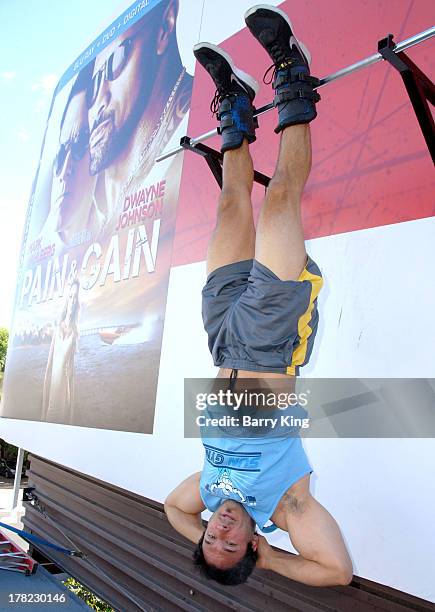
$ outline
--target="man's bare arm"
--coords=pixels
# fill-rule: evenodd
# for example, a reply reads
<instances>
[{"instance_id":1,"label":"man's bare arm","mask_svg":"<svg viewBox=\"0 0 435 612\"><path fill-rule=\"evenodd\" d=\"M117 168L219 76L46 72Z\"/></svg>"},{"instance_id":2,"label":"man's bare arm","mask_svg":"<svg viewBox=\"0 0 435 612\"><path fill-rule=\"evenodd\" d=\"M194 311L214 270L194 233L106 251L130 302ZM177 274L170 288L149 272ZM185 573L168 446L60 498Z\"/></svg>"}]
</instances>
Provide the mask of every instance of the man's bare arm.
<instances>
[{"instance_id":1,"label":"man's bare arm","mask_svg":"<svg viewBox=\"0 0 435 612\"><path fill-rule=\"evenodd\" d=\"M172 526L181 534L196 544L201 537L204 530L201 519L201 512L206 508L200 496L200 480L201 472L197 472L186 479L171 492L166 499L164 506L167 517Z\"/></svg>"},{"instance_id":2,"label":"man's bare arm","mask_svg":"<svg viewBox=\"0 0 435 612\"><path fill-rule=\"evenodd\" d=\"M294 555L284 551L275 550L270 546L265 538L260 536L259 540L257 568L270 570L290 579L309 585L318 586L347 585L352 578L352 573L347 574L333 566L325 566L313 560L307 559L300 555Z\"/></svg>"},{"instance_id":3,"label":"man's bare arm","mask_svg":"<svg viewBox=\"0 0 435 612\"><path fill-rule=\"evenodd\" d=\"M288 533L292 544L300 555L293 555L286 552L272 549L264 538L260 538L258 551L259 557L258 567L269 569L289 578L314 586L347 585L352 579L352 563L339 528L335 520L323 506L310 495L308 487L309 479L305 477L294 485L285 493L272 517L273 522L279 527Z\"/></svg>"}]
</instances>

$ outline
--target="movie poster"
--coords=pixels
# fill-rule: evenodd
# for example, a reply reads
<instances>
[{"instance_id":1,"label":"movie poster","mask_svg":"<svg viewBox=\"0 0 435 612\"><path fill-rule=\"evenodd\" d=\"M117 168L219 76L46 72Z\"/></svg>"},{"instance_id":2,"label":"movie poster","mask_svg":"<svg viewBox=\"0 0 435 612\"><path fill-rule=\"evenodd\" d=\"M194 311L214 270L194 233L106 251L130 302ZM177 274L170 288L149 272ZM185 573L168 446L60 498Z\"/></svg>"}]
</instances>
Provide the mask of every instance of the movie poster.
<instances>
[{"instance_id":1,"label":"movie poster","mask_svg":"<svg viewBox=\"0 0 435 612\"><path fill-rule=\"evenodd\" d=\"M13 324L5 376L2 416L7 417L152 434L166 299L182 159L179 155L159 164L154 161L163 150L175 146L186 130L193 81L181 61L176 34L178 4L177 0L145 0L130 6L75 62L60 80L54 95L29 208L18 279Z\"/></svg>"}]
</instances>

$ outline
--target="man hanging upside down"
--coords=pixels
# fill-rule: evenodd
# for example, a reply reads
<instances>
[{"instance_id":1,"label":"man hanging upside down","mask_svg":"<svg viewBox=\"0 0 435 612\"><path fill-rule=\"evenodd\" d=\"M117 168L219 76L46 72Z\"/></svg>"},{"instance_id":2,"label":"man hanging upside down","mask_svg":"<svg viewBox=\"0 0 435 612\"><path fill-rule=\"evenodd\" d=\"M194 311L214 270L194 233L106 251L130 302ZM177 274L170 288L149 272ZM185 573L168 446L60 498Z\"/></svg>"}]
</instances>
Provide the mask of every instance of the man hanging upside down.
<instances>
[{"instance_id":1,"label":"man hanging upside down","mask_svg":"<svg viewBox=\"0 0 435 612\"><path fill-rule=\"evenodd\" d=\"M320 98L314 88L319 82L309 75L309 52L295 39L289 19L281 9L259 4L246 12L245 19L248 28L271 57L274 67L273 87L278 115L277 133L281 134L280 151L275 171L267 189L255 232L251 201L253 165L248 146L256 139L253 101L259 86L253 78L234 66L230 57L221 48L202 42L194 47L195 58L209 73L218 89L212 106L217 112L224 155L222 192L219 201L216 227L209 246L207 261L208 278L203 291L203 319L215 365L219 367L219 377L234 379L259 377L263 379L295 377L310 358L318 322L317 297L322 285L321 271L305 251L300 205L302 193L311 168L310 122L317 116L315 104ZM337 523L324 507L310 495L309 486L311 468L298 435L249 439L226 437L203 441L206 453L203 470L188 477L166 498L165 511L174 528L197 545L193 558L207 576L225 584L237 584L245 582L255 565L309 585L346 585L352 580L352 564ZM287 533L299 555L276 551L255 530L257 525L261 530L269 520ZM252 469L237 469L235 459L243 455L252 459ZM206 508L213 513L205 530L201 521L201 512Z\"/></svg>"}]
</instances>

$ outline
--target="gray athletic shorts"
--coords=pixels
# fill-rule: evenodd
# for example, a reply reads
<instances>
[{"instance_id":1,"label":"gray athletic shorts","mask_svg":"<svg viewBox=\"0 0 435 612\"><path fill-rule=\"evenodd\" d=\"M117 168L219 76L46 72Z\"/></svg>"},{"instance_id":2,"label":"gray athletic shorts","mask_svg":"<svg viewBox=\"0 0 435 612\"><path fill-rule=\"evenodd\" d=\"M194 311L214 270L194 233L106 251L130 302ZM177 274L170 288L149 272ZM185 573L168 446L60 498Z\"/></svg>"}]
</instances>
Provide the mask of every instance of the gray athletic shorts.
<instances>
[{"instance_id":1,"label":"gray athletic shorts","mask_svg":"<svg viewBox=\"0 0 435 612\"><path fill-rule=\"evenodd\" d=\"M215 365L219 367L262 372L275 372L298 376L300 367L308 363L312 351L318 323L317 297L323 283L321 273L315 262L308 255L306 266L297 281L282 281L268 268L256 260L244 260L218 268L209 275L202 292L202 314L210 351Z\"/></svg>"}]
</instances>

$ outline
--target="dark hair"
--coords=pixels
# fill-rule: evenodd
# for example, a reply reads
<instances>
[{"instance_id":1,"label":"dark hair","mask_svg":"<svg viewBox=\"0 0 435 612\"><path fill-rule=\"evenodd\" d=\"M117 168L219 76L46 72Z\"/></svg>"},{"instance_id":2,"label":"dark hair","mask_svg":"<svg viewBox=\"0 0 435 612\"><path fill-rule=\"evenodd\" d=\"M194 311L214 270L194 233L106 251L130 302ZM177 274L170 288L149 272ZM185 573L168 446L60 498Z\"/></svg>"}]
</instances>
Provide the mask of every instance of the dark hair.
<instances>
[{"instance_id":1,"label":"dark hair","mask_svg":"<svg viewBox=\"0 0 435 612\"><path fill-rule=\"evenodd\" d=\"M248 542L246 553L242 559L233 566L227 569L220 569L208 563L205 558L202 547L205 534L204 532L195 548L193 555L194 565L198 567L203 575L210 579L216 580L218 583L226 585L237 585L245 583L255 567L258 556L257 552L253 550L252 543Z\"/></svg>"},{"instance_id":2,"label":"dark hair","mask_svg":"<svg viewBox=\"0 0 435 612\"><path fill-rule=\"evenodd\" d=\"M92 60L79 72L73 84L68 97L61 119L60 124L60 130L62 130L63 122L64 124L66 114L72 98L81 93L86 91L91 81L95 60Z\"/></svg>"}]
</instances>

